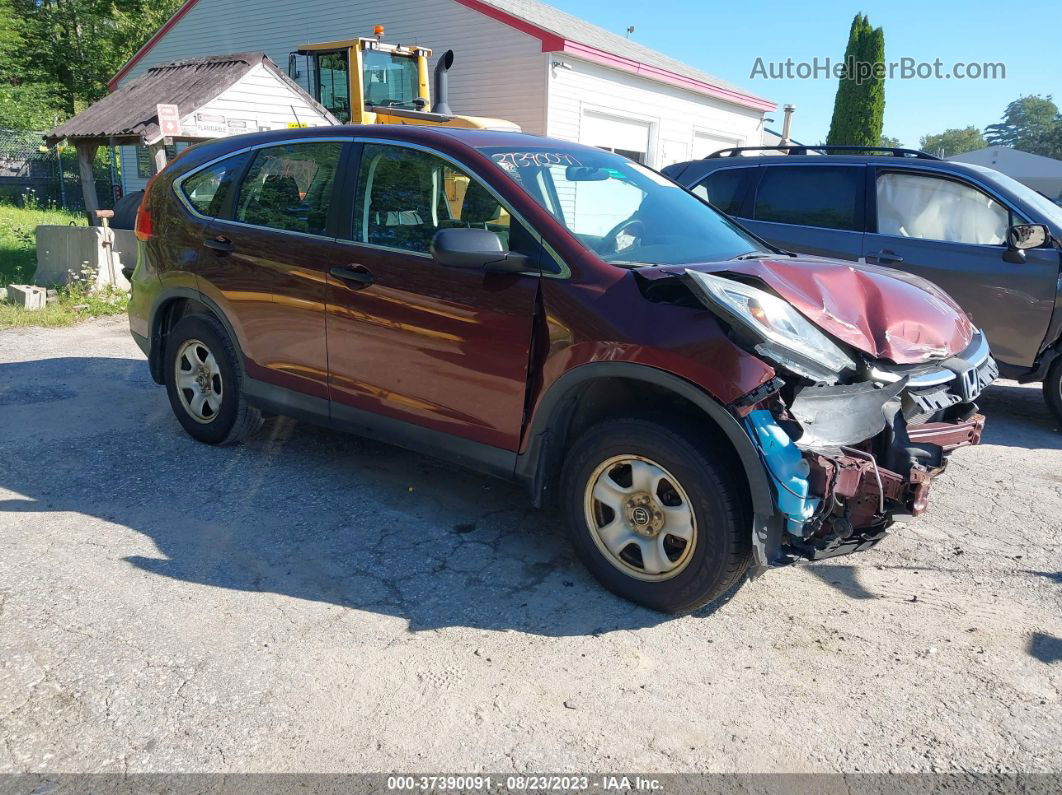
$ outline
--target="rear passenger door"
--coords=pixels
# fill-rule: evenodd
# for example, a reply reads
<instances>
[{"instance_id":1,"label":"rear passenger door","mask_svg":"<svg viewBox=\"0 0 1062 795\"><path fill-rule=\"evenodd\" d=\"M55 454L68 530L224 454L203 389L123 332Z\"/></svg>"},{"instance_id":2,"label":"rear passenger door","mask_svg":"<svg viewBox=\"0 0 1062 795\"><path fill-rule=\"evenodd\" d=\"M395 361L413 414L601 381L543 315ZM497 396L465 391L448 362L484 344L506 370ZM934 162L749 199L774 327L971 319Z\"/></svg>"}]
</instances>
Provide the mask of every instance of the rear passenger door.
<instances>
[{"instance_id":1,"label":"rear passenger door","mask_svg":"<svg viewBox=\"0 0 1062 795\"><path fill-rule=\"evenodd\" d=\"M326 274L331 267L343 261L342 245L336 242L333 194L344 149L342 140L312 139L252 149L225 213L206 224L198 272L201 291L221 306L233 325L244 354L248 377L322 399L321 408L327 411L327 353L325 337Z\"/></svg>"},{"instance_id":2,"label":"rear passenger door","mask_svg":"<svg viewBox=\"0 0 1062 795\"><path fill-rule=\"evenodd\" d=\"M759 168L759 179L753 194L750 217L738 219L752 232L781 248L795 252L856 261L862 256L865 221L866 167L860 164L808 165L766 165Z\"/></svg>"}]
</instances>

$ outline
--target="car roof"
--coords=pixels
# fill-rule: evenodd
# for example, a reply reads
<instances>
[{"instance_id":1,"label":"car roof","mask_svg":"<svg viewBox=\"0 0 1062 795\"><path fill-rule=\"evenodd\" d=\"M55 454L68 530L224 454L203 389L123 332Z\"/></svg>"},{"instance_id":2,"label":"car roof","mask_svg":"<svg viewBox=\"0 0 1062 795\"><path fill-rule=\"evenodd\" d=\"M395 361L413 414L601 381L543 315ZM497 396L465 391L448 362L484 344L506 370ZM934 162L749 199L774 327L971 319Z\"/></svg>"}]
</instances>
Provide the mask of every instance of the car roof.
<instances>
[{"instance_id":1,"label":"car roof","mask_svg":"<svg viewBox=\"0 0 1062 795\"><path fill-rule=\"evenodd\" d=\"M722 168L763 166L770 165L874 165L936 171L948 173L985 177L985 172L963 163L933 158L917 158L881 154L877 155L784 155L708 157L667 166L666 173L683 177L677 181L696 178Z\"/></svg>"},{"instance_id":2,"label":"car roof","mask_svg":"<svg viewBox=\"0 0 1062 795\"><path fill-rule=\"evenodd\" d=\"M215 139L190 147L180 161L190 167L234 152L275 142L310 141L318 138L353 137L386 139L437 147L452 150L455 144L472 149L495 147L519 149L530 148L536 149L556 147L565 151L581 150L601 152L593 147L558 139L511 131L458 128L424 125L341 125L267 131Z\"/></svg>"}]
</instances>

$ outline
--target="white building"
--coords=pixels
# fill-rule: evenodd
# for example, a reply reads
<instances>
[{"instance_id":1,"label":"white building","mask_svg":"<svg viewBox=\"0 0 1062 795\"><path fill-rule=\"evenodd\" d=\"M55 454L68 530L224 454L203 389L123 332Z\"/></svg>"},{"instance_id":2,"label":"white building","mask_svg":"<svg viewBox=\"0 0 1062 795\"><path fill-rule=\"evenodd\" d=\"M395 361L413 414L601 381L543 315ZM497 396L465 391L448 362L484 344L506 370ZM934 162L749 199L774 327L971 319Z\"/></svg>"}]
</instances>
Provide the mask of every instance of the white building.
<instances>
[{"instance_id":1,"label":"white building","mask_svg":"<svg viewBox=\"0 0 1062 795\"><path fill-rule=\"evenodd\" d=\"M1052 199L1062 198L1062 161L1001 146L992 146L982 149L951 156L946 159L950 160L984 166L994 169L1020 182Z\"/></svg>"},{"instance_id":2,"label":"white building","mask_svg":"<svg viewBox=\"0 0 1062 795\"><path fill-rule=\"evenodd\" d=\"M654 167L703 156L723 147L761 144L764 114L776 106L773 102L535 0L188 0L111 81L112 90L154 65L200 56L260 50L284 69L298 45L370 35L377 24L385 25L384 41L430 47L436 57L453 48L456 58L450 77L450 104L456 113L509 119L524 130L621 151ZM135 147L123 147L123 172L128 175L127 189L138 188ZM248 111L256 100L248 97Z\"/></svg>"}]
</instances>

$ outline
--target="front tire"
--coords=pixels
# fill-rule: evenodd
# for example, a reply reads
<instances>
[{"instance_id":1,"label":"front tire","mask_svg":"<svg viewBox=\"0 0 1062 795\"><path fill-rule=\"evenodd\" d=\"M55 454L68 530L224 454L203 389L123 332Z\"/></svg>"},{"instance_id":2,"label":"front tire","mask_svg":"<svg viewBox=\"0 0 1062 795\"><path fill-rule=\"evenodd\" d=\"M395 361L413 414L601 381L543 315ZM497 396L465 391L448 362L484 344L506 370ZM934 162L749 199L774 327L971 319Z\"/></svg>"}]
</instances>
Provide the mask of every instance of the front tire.
<instances>
[{"instance_id":1,"label":"front tire","mask_svg":"<svg viewBox=\"0 0 1062 795\"><path fill-rule=\"evenodd\" d=\"M595 425L578 438L566 459L562 475L561 505L566 525L579 558L605 587L624 598L666 613L687 612L711 602L730 589L746 573L751 555L751 533L741 495L722 460L714 457L689 429L668 423L639 419L624 419Z\"/></svg>"},{"instance_id":2,"label":"front tire","mask_svg":"<svg viewBox=\"0 0 1062 795\"><path fill-rule=\"evenodd\" d=\"M1062 426L1062 356L1059 356L1052 364L1042 385L1045 400L1057 420Z\"/></svg>"},{"instance_id":3,"label":"front tire","mask_svg":"<svg viewBox=\"0 0 1062 795\"><path fill-rule=\"evenodd\" d=\"M175 416L189 435L201 442L216 445L231 445L247 439L261 427L263 419L259 410L247 404L242 393L242 372L235 348L224 328L215 317L204 313L183 317L167 336L164 360L164 370L167 393Z\"/></svg>"}]
</instances>

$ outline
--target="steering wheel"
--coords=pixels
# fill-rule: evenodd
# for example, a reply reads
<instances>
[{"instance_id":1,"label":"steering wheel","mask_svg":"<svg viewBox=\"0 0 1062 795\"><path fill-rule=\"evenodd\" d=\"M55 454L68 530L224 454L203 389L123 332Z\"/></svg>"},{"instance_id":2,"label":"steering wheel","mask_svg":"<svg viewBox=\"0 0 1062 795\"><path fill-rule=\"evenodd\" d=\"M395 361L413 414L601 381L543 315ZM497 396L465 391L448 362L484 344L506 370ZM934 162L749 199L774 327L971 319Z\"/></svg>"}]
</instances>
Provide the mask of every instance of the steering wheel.
<instances>
[{"instance_id":1,"label":"steering wheel","mask_svg":"<svg viewBox=\"0 0 1062 795\"><path fill-rule=\"evenodd\" d=\"M611 229L602 239L602 253L607 254L616 253L618 250L619 236L625 233L635 238L641 238L646 232L645 225L640 219L632 217L621 222Z\"/></svg>"}]
</instances>

